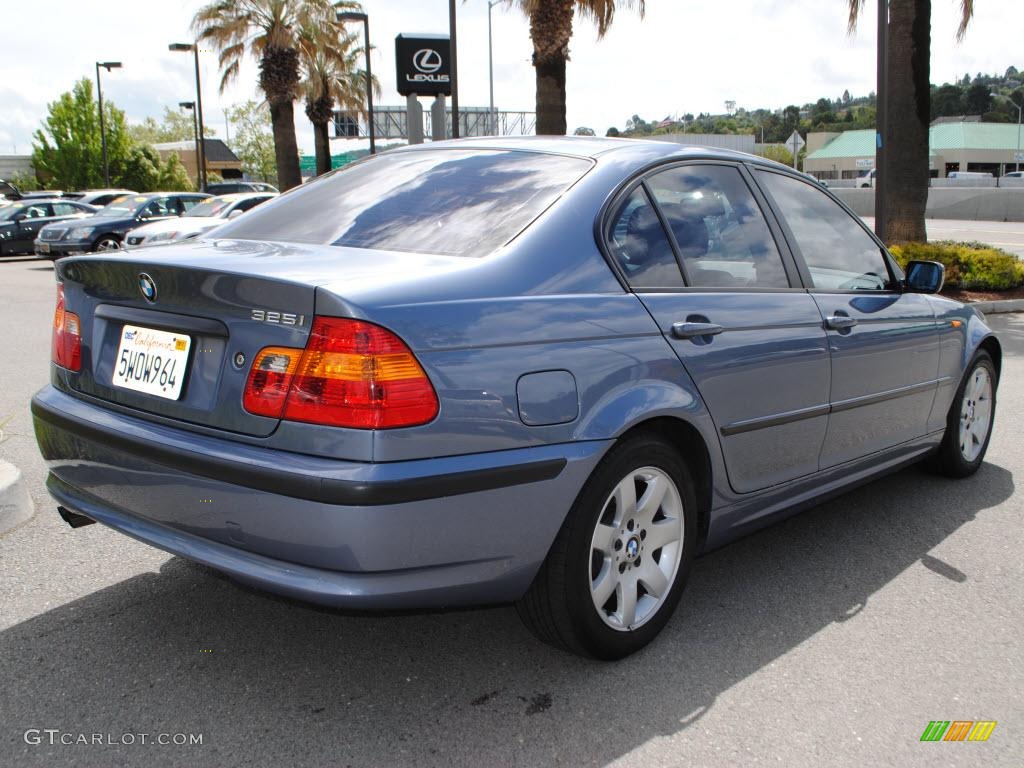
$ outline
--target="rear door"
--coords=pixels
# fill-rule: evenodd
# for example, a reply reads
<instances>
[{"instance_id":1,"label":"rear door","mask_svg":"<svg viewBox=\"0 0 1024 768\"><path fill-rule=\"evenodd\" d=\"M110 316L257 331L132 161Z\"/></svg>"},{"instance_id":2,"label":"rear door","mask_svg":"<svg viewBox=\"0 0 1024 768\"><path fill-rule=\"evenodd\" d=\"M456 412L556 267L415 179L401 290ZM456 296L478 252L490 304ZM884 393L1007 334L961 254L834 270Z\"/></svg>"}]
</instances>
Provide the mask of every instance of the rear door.
<instances>
[{"instance_id":1,"label":"rear door","mask_svg":"<svg viewBox=\"0 0 1024 768\"><path fill-rule=\"evenodd\" d=\"M923 436L937 385L939 358L939 337L931 301L921 294L902 293L894 264L865 226L821 189L791 175L762 170L757 172L758 180L779 211L806 284L825 319L831 355L831 414L820 463L823 469Z\"/></svg>"},{"instance_id":2,"label":"rear door","mask_svg":"<svg viewBox=\"0 0 1024 768\"><path fill-rule=\"evenodd\" d=\"M609 224L608 244L623 273L658 324L699 389L718 430L731 486L738 492L751 492L815 472L827 422L830 366L822 319L814 301L799 285L795 265L778 243L744 171L732 164L689 163L654 171L623 197Z\"/></svg>"}]
</instances>

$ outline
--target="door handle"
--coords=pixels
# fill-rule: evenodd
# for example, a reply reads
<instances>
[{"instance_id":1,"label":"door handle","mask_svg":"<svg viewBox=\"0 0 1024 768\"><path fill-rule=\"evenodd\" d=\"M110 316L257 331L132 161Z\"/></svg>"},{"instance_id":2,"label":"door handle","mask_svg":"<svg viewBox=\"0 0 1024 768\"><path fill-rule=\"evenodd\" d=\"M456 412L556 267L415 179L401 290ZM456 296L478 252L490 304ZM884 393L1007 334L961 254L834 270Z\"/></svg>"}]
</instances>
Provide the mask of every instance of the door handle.
<instances>
[{"instance_id":1,"label":"door handle","mask_svg":"<svg viewBox=\"0 0 1024 768\"><path fill-rule=\"evenodd\" d=\"M697 337L718 335L723 332L724 328L716 324L705 322L678 322L673 324L671 330L672 336L678 339L692 339Z\"/></svg>"},{"instance_id":2,"label":"door handle","mask_svg":"<svg viewBox=\"0 0 1024 768\"><path fill-rule=\"evenodd\" d=\"M826 328L832 330L847 330L854 327L858 324L858 319L843 315L834 315L826 318L825 323Z\"/></svg>"}]
</instances>

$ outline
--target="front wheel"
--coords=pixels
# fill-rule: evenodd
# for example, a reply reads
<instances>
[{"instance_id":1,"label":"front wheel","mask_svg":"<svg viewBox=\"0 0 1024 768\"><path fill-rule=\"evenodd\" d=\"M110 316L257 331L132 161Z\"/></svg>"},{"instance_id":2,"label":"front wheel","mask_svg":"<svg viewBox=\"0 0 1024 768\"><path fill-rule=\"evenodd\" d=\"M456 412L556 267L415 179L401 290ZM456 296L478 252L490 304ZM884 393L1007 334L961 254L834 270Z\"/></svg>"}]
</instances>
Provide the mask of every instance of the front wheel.
<instances>
[{"instance_id":1,"label":"front wheel","mask_svg":"<svg viewBox=\"0 0 1024 768\"><path fill-rule=\"evenodd\" d=\"M100 238L93 244L93 250L98 252L102 251L115 250L121 249L121 242L116 236L108 235Z\"/></svg>"},{"instance_id":2,"label":"front wheel","mask_svg":"<svg viewBox=\"0 0 1024 768\"><path fill-rule=\"evenodd\" d=\"M517 608L526 625L540 640L580 655L610 660L624 657L647 645L664 627L678 602L694 558L696 539L696 501L691 476L675 449L657 438L644 436L629 439L615 447L596 469L570 511L540 572Z\"/></svg>"},{"instance_id":3,"label":"front wheel","mask_svg":"<svg viewBox=\"0 0 1024 768\"><path fill-rule=\"evenodd\" d=\"M935 465L940 472L950 477L961 478L971 475L980 467L990 441L995 415L997 374L991 357L985 350L979 350L973 359L952 403L947 419L946 432L936 458Z\"/></svg>"}]
</instances>

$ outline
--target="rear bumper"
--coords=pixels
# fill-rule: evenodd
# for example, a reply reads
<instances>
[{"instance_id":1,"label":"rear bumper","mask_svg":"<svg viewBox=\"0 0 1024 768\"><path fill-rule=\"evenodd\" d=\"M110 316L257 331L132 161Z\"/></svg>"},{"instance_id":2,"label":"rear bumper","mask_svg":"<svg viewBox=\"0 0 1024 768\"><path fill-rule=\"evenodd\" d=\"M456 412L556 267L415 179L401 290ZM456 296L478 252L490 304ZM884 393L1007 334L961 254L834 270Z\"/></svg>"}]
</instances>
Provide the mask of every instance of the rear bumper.
<instances>
[{"instance_id":1,"label":"rear bumper","mask_svg":"<svg viewBox=\"0 0 1024 768\"><path fill-rule=\"evenodd\" d=\"M333 460L277 451L170 428L108 410L47 386L33 398L32 409L38 442L51 470L47 488L59 504L149 544L224 571L239 580L278 593L323 604L360 609L400 609L507 602L521 596L535 575L577 493L610 443L594 441L434 459L377 464Z\"/></svg>"}]
</instances>

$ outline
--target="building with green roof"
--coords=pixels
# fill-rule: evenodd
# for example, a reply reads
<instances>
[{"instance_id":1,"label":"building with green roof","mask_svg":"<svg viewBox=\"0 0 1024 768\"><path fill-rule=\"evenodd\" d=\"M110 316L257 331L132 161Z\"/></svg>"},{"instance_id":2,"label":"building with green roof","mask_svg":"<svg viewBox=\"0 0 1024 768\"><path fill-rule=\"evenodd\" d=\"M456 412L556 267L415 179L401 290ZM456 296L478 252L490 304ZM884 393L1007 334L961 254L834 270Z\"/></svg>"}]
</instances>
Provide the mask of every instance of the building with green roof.
<instances>
[{"instance_id":1,"label":"building with green roof","mask_svg":"<svg viewBox=\"0 0 1024 768\"><path fill-rule=\"evenodd\" d=\"M1016 168L1016 157L1021 145L1020 126L1016 124L957 121L935 123L930 128L929 163L932 177L946 177L950 171L977 171L999 176ZM807 153L804 163L804 171L824 179L849 179L873 168L875 163L875 130L868 129L833 133L809 133L807 137Z\"/></svg>"}]
</instances>

